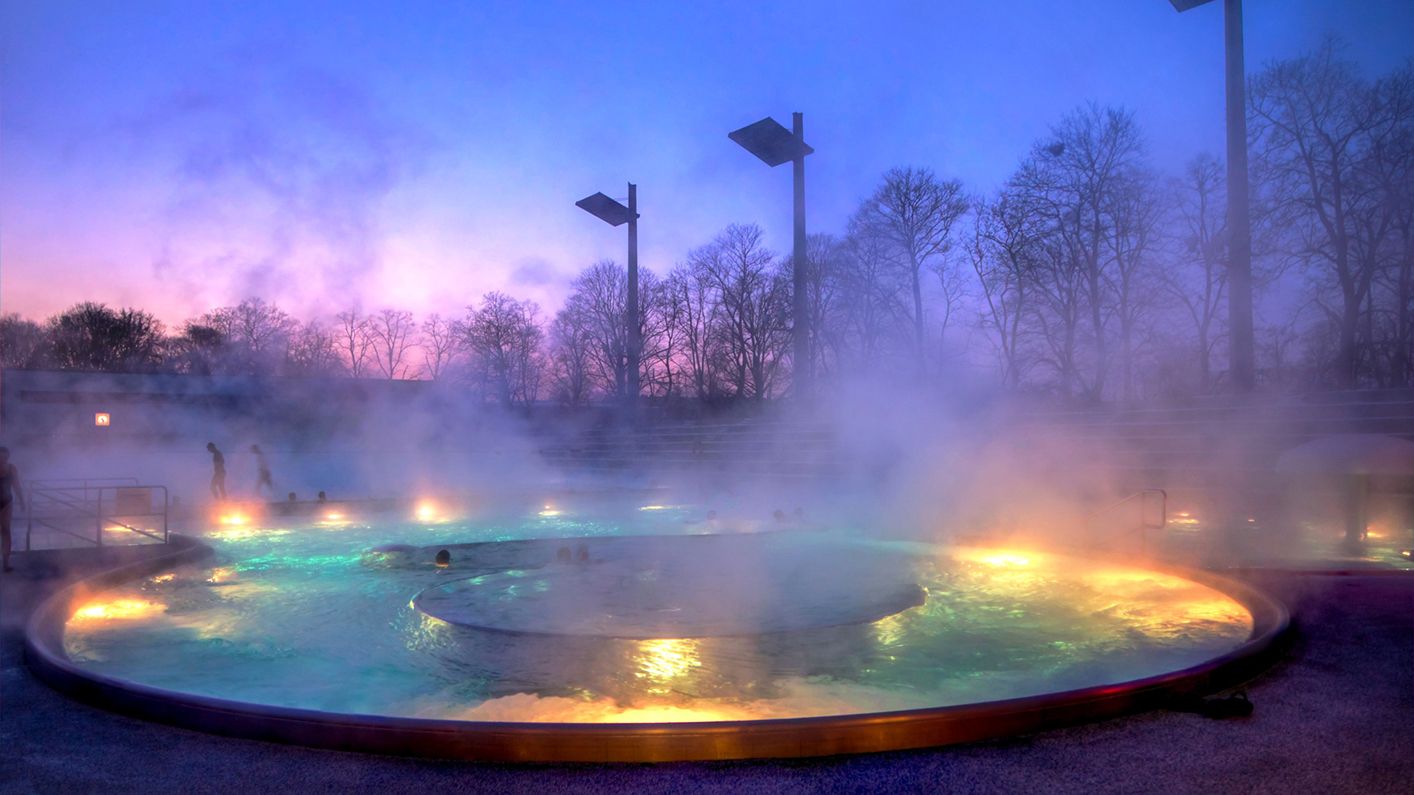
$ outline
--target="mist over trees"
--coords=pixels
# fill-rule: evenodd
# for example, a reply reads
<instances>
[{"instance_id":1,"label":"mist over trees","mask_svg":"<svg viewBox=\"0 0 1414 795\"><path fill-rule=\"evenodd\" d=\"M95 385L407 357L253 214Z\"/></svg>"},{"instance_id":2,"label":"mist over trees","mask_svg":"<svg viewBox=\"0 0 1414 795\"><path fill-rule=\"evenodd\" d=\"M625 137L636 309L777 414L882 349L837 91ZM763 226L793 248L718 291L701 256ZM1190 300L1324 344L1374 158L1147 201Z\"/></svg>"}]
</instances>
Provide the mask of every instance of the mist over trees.
<instances>
[{"instance_id":1,"label":"mist over trees","mask_svg":"<svg viewBox=\"0 0 1414 795\"><path fill-rule=\"evenodd\" d=\"M1224 163L1211 153L1195 152L1175 174L1157 170L1140 119L1127 109L1090 103L1068 112L1037 138L1002 185L985 192L920 164L889 169L861 199L845 228L808 237L806 285L814 365L822 390L847 378L885 379L926 388L981 374L1005 389L1083 402L1196 396L1225 390L1227 361L1226 192ZM1414 386L1414 65L1367 80L1330 44L1309 55L1269 65L1251 76L1249 91L1259 382L1266 389ZM564 305L548 316L535 303L498 292L472 297L462 318L418 317L400 308L346 309L303 321L258 298L215 309L169 329L145 310L80 303L40 323L11 314L0 317L0 366L204 374L428 379L448 382L491 401L517 405L545 399L571 404L622 397L628 387L627 272L619 262L589 264L572 283ZM790 391L792 286L790 253L771 250L759 225L741 222L724 228L665 268L640 271L641 394L653 398L720 403L767 400Z\"/></svg>"}]
</instances>

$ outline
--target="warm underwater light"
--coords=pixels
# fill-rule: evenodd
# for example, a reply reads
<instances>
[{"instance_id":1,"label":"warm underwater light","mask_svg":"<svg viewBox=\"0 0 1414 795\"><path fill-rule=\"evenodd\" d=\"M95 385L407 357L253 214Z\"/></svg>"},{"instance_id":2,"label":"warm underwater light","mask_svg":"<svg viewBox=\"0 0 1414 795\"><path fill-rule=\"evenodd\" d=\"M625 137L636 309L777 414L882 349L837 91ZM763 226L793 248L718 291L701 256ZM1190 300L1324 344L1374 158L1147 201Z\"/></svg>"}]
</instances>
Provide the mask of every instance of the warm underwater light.
<instances>
[{"instance_id":1,"label":"warm underwater light","mask_svg":"<svg viewBox=\"0 0 1414 795\"><path fill-rule=\"evenodd\" d=\"M117 599L112 601L90 603L78 609L73 616L73 621L96 621L133 619L142 618L160 611L163 606L153 602L135 599Z\"/></svg>"},{"instance_id":2,"label":"warm underwater light","mask_svg":"<svg viewBox=\"0 0 1414 795\"><path fill-rule=\"evenodd\" d=\"M434 521L438 516L438 510L436 505L428 501L424 501L417 504L415 511L416 518L421 521Z\"/></svg>"},{"instance_id":3,"label":"warm underwater light","mask_svg":"<svg viewBox=\"0 0 1414 795\"><path fill-rule=\"evenodd\" d=\"M1022 567L1030 565L1033 561L1033 554L1010 550L984 550L971 555L966 555L965 559L996 567Z\"/></svg>"},{"instance_id":4,"label":"warm underwater light","mask_svg":"<svg viewBox=\"0 0 1414 795\"><path fill-rule=\"evenodd\" d=\"M546 504L543 509L537 514L542 517L553 517L560 516L563 512L555 508L551 504Z\"/></svg>"}]
</instances>

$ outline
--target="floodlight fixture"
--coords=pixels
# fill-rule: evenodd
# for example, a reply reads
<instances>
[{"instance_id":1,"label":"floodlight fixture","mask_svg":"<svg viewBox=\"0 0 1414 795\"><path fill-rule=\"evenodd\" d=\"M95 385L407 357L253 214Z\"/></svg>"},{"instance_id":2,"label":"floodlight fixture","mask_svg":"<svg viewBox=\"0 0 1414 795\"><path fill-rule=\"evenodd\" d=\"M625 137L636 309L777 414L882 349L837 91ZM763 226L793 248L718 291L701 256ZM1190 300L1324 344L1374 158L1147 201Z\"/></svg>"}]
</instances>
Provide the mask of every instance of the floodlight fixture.
<instances>
[{"instance_id":1,"label":"floodlight fixture","mask_svg":"<svg viewBox=\"0 0 1414 795\"><path fill-rule=\"evenodd\" d=\"M727 134L729 138L772 167L797 160L815 151L801 139L772 118L768 117Z\"/></svg>"},{"instance_id":2,"label":"floodlight fixture","mask_svg":"<svg viewBox=\"0 0 1414 795\"><path fill-rule=\"evenodd\" d=\"M577 206L616 228L630 220L630 211L628 207L612 198L601 192L597 192L576 202Z\"/></svg>"}]
</instances>

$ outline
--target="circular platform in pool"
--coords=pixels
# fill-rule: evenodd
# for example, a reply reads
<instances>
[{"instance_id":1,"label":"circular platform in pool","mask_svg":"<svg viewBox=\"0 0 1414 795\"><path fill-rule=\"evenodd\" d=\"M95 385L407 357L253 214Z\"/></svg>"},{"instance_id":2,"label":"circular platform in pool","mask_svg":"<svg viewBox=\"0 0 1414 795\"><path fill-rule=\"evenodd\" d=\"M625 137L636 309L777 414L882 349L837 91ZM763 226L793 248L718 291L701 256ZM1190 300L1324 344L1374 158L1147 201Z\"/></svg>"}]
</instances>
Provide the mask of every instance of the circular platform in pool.
<instances>
[{"instance_id":1,"label":"circular platform in pool","mask_svg":"<svg viewBox=\"0 0 1414 795\"><path fill-rule=\"evenodd\" d=\"M425 614L459 626L512 633L642 639L747 636L872 622L922 604L926 594L914 580L914 560L903 551L837 538L791 533L641 538L625 544L620 538L545 542L541 557L551 561L532 569L513 569L439 584L417 594L413 604ZM495 556L490 546L465 550L462 556Z\"/></svg>"},{"instance_id":2,"label":"circular platform in pool","mask_svg":"<svg viewBox=\"0 0 1414 795\"><path fill-rule=\"evenodd\" d=\"M60 688L114 709L220 733L377 752L510 760L640 761L833 754L935 745L1031 731L1160 705L1175 694L1202 691L1245 679L1267 662L1287 623L1283 607L1245 585L1206 574L1169 572L1033 551L880 542L825 533L788 533L729 539L663 535L692 523L656 515L629 523L594 517L530 518L520 525L383 523L213 530L205 539L215 558L192 563L202 546L183 542L164 560L76 584L40 606L27 631L27 656L37 673ZM704 608L672 621L673 608L712 597L738 611ZM452 566L438 569L431 557L440 547L453 550ZM789 610L741 607L795 601Z\"/></svg>"}]
</instances>

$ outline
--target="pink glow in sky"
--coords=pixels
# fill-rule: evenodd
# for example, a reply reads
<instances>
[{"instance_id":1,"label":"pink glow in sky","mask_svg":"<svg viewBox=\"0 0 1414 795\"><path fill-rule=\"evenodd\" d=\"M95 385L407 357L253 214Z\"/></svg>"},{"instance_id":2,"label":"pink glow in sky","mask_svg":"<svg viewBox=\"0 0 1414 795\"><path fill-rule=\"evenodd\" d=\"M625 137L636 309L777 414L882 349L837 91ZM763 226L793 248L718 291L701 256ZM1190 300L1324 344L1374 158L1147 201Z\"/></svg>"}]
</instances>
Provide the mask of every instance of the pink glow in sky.
<instances>
[{"instance_id":1,"label":"pink glow in sky","mask_svg":"<svg viewBox=\"0 0 1414 795\"><path fill-rule=\"evenodd\" d=\"M127 4L9 3L0 12L0 309L39 318L83 299L141 306L172 322L248 297L263 297L303 316L328 315L353 305L456 314L488 290L503 290L555 309L575 272L602 258L622 258L624 236L573 207L574 200L598 190L621 197L628 178L640 183L643 264L662 273L731 222L759 222L777 250L789 246L789 174L767 169L727 140L726 131L764 116L804 111L813 155L808 185L811 231L841 231L853 207L888 166L922 164L982 191L994 189L1051 122L1087 99L1132 107L1149 134L1156 164L1165 168L1222 146L1221 15L1217 3L1179 16L1164 1L1102 0L1080 3L1007 3L761 5L646 3L618 7L611 18L589 3L435 5L358 3ZM1337 0L1249 0L1247 33L1250 65L1312 49L1329 33L1361 44L1349 54L1372 73L1388 70L1410 55L1414 29L1407 2L1361 2L1358 14Z\"/></svg>"}]
</instances>

